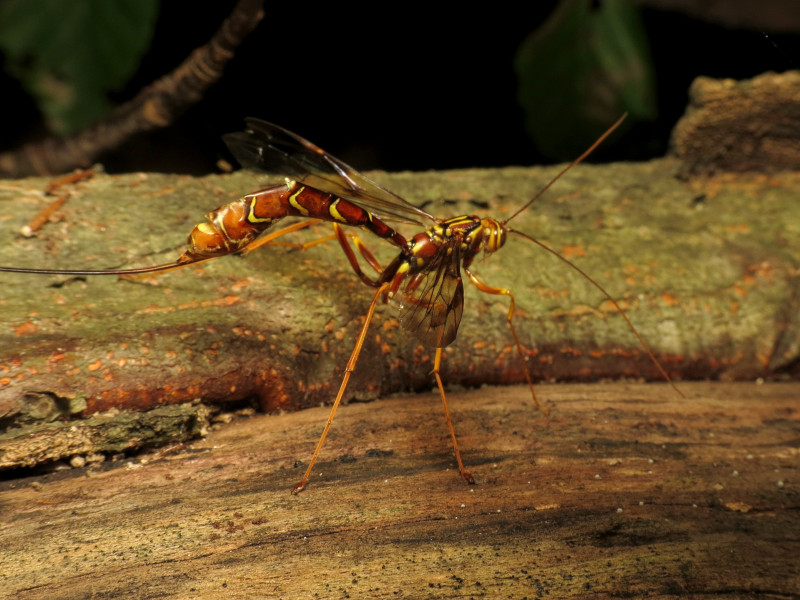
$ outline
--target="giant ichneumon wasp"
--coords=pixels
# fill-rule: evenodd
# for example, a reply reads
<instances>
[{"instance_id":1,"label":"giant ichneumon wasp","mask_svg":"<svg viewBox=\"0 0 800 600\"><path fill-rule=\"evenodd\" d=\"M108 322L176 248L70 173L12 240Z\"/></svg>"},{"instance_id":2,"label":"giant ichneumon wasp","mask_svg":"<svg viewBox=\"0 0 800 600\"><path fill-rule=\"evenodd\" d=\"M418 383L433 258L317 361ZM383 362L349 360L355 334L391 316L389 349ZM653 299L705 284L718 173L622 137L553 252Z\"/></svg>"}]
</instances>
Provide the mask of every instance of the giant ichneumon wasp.
<instances>
[{"instance_id":1,"label":"giant ichneumon wasp","mask_svg":"<svg viewBox=\"0 0 800 600\"><path fill-rule=\"evenodd\" d=\"M508 223L532 204L568 170L583 160L622 122L623 116L582 155L566 167L532 198L504 221L467 215L444 219L438 218L386 190L310 142L278 126L256 119L248 119L246 131L229 134L223 138L234 155L244 167L288 176L286 182L246 195L207 214L208 221L196 226L189 236L188 249L173 263L134 269L87 270L35 269L0 267L2 272L85 275L133 275L164 272L238 252L253 250L286 234L324 220L333 223L334 235L322 239L337 239L356 275L375 291L326 424L302 480L291 491L296 494L305 488L357 361L378 301L393 301L399 310L401 325L424 343L436 348L433 373L437 383L461 476L470 484L475 480L463 465L440 374L442 350L455 340L462 315L463 299L462 271L481 292L509 297L508 323L536 406L542 408L536 398L524 351L512 321L516 305L511 290L488 285L470 269L479 252L490 254L502 248L510 232L535 243L577 271L603 293L616 308L665 379L675 386L618 304L603 287L565 257L542 242L509 227ZM383 267L356 234L343 230L344 225L364 229L398 247L399 255ZM385 222L392 221L428 227L408 240ZM266 230L288 215L306 218L289 226L262 236ZM376 273L373 278L362 270L355 250Z\"/></svg>"}]
</instances>

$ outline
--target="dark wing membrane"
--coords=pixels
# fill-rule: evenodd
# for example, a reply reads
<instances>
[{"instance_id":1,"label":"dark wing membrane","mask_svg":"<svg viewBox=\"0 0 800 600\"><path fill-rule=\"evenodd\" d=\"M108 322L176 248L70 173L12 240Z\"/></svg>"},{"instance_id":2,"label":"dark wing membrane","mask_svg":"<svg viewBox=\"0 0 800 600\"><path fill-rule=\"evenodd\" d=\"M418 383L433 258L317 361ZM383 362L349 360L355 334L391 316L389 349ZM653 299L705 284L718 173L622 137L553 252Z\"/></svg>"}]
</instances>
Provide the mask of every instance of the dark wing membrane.
<instances>
[{"instance_id":1,"label":"dark wing membrane","mask_svg":"<svg viewBox=\"0 0 800 600\"><path fill-rule=\"evenodd\" d=\"M463 312L463 286L460 274L460 245L456 239L452 243L446 246L435 256L425 270L407 278L405 287L401 294L399 319L402 327L412 333L424 344L435 347L445 347L452 343L456 336Z\"/></svg>"},{"instance_id":2,"label":"dark wing membrane","mask_svg":"<svg viewBox=\"0 0 800 600\"><path fill-rule=\"evenodd\" d=\"M230 150L243 167L262 172L285 175L301 183L352 201L375 215L386 219L422 225L437 221L433 216L382 187L307 140L281 127L258 119L248 118L246 131L223 135L223 139Z\"/></svg>"}]
</instances>

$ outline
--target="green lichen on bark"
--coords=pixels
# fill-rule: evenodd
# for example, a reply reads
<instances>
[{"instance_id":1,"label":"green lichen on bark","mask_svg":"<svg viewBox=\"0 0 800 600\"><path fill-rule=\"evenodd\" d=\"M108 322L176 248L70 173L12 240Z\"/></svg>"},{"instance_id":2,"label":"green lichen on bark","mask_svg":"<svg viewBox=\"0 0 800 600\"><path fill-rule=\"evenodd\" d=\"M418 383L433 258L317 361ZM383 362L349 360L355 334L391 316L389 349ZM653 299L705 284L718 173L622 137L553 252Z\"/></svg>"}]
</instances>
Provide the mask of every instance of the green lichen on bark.
<instances>
[{"instance_id":1,"label":"green lichen on bark","mask_svg":"<svg viewBox=\"0 0 800 600\"><path fill-rule=\"evenodd\" d=\"M337 246L332 241L303 252L273 245L243 257L230 257L149 280L3 274L0 295L0 417L12 424L29 394L38 392L86 405L83 415L115 407L141 410L198 399L219 405L257 397L265 409L305 407L332 400L372 293L354 275ZM800 214L796 201L800 180L798 174L728 176L691 184L676 179L677 163L663 160L644 163L577 167L512 224L565 254L616 297L670 374L686 378L798 377L797 263ZM37 179L5 183L0 190L0 264L12 266L82 268L132 267L173 261L182 250L186 235L206 211L260 187L252 173L196 178L162 175L99 176L79 186L55 219L33 238L23 239L16 233L46 202L39 193L46 181ZM630 377L656 379L660 377L613 306L577 272L513 234L504 248L473 266L488 284L513 289L517 302L515 321L535 381ZM464 213L506 218L558 171L556 167L374 175L385 186L443 218ZM507 299L479 293L466 281L466 305L458 340L445 352L444 379L450 384L510 383L524 380L506 323ZM405 389L429 388L432 351L399 329L392 306L380 307L352 381L349 397L370 397ZM362 234L384 265L395 254L392 247ZM295 235L297 241L329 234L326 225Z\"/></svg>"}]
</instances>

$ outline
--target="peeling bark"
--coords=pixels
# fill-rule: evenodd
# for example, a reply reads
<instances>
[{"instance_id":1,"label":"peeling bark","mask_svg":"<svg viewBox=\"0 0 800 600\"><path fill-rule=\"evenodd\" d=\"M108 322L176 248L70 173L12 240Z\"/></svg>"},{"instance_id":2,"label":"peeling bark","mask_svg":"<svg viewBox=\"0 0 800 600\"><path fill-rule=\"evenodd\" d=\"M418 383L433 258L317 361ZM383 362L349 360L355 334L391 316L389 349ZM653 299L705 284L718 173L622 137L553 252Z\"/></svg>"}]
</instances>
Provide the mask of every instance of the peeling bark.
<instances>
[{"instance_id":1,"label":"peeling bark","mask_svg":"<svg viewBox=\"0 0 800 600\"><path fill-rule=\"evenodd\" d=\"M800 170L800 71L790 71L782 74L766 73L749 80L740 81L698 77L689 89L690 102L685 115L673 129L671 144L673 154L683 162L681 175L692 177L724 172L738 172L749 171L768 173L783 170Z\"/></svg>"}]
</instances>

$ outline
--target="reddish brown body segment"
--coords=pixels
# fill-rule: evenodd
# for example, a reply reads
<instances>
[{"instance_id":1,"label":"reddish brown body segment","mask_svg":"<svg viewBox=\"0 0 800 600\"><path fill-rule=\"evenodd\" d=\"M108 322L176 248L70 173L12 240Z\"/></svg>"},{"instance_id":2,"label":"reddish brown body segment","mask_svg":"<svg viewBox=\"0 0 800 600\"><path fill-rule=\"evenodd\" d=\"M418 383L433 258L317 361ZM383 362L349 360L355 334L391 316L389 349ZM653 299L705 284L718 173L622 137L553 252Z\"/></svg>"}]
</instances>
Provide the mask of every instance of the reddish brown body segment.
<instances>
[{"instance_id":1,"label":"reddish brown body segment","mask_svg":"<svg viewBox=\"0 0 800 600\"><path fill-rule=\"evenodd\" d=\"M288 180L285 184L273 186L244 196L238 200L219 207L206 215L208 221L195 226L189 237L189 248L178 261L182 263L222 256L243 250L268 229L286 216L297 216L318 219L365 229L401 248L406 246L405 238L369 212L354 204L333 194Z\"/></svg>"}]
</instances>

